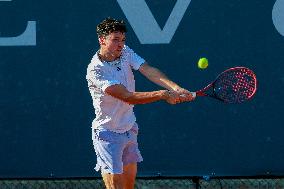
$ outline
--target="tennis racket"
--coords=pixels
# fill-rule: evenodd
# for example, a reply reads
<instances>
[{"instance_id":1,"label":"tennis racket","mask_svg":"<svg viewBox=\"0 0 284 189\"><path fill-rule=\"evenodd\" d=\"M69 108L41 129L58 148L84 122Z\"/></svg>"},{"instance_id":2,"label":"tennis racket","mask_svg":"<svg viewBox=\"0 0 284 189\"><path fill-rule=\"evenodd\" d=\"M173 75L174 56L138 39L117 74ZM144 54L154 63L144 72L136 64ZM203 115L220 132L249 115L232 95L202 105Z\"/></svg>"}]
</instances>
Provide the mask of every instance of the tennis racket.
<instances>
[{"instance_id":1,"label":"tennis racket","mask_svg":"<svg viewBox=\"0 0 284 189\"><path fill-rule=\"evenodd\" d=\"M193 96L205 96L214 98L219 100L225 103L241 103L248 100L252 98L256 92L257 86L257 81L256 76L253 71L245 67L235 67L228 69L221 73L217 77L214 81L204 88L196 92L192 92Z\"/></svg>"}]
</instances>

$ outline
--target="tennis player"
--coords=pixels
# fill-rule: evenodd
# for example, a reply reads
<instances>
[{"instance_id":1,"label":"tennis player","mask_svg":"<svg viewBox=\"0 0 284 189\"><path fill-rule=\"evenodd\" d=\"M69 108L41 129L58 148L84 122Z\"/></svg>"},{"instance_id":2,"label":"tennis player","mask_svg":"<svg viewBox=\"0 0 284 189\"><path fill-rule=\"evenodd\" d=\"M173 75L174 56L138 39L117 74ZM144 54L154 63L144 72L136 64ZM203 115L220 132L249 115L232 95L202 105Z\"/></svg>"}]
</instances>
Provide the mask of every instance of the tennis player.
<instances>
[{"instance_id":1,"label":"tennis player","mask_svg":"<svg viewBox=\"0 0 284 189\"><path fill-rule=\"evenodd\" d=\"M100 47L93 57L90 64L88 65L86 78L88 82L88 87L91 94L96 116L92 124L92 137L93 143L97 157L97 164L95 168L96 172L100 170L107 189L133 189L137 170L137 162L142 162L142 157L138 148L137 138L138 132L138 127L133 110L134 104L142 104L151 103L156 101L163 100L171 104L175 104L188 101L192 101L194 98L191 93L170 80L160 71L156 68L149 65L145 60L135 53L132 49L125 45L126 34L126 26L124 21L110 18L107 18L97 25L97 29L98 39ZM132 70L137 70L151 81L166 89L157 91L143 92L136 92L134 76Z\"/></svg>"}]
</instances>

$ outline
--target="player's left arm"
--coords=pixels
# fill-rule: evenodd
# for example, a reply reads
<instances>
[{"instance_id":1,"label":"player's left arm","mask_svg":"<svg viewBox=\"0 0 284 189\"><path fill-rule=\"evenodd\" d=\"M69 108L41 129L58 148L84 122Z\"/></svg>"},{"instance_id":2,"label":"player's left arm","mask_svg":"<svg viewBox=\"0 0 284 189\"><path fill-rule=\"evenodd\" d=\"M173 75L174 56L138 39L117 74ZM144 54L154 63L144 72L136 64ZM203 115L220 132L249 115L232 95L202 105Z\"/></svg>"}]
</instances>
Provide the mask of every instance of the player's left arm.
<instances>
[{"instance_id":1,"label":"player's left arm","mask_svg":"<svg viewBox=\"0 0 284 189\"><path fill-rule=\"evenodd\" d=\"M176 83L171 80L163 73L158 69L152 66L151 66L146 62L140 66L139 71L147 78L154 83L169 90L174 91L180 94L181 94L180 102L181 101L190 101L194 99L191 93L187 90L181 87Z\"/></svg>"}]
</instances>

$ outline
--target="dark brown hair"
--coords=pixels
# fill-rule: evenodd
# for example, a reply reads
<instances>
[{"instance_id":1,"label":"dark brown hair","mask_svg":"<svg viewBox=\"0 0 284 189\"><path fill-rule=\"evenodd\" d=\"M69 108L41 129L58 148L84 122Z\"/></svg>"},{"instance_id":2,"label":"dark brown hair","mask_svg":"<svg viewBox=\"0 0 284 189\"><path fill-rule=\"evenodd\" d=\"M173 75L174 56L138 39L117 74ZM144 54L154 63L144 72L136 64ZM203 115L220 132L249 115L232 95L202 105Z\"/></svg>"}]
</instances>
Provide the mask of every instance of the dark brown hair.
<instances>
[{"instance_id":1,"label":"dark brown hair","mask_svg":"<svg viewBox=\"0 0 284 189\"><path fill-rule=\"evenodd\" d=\"M119 32L126 33L127 31L125 23L123 20L119 20L108 17L109 18L104 19L102 22L97 25L97 34L99 37L102 36L106 36L113 32L117 31Z\"/></svg>"}]
</instances>

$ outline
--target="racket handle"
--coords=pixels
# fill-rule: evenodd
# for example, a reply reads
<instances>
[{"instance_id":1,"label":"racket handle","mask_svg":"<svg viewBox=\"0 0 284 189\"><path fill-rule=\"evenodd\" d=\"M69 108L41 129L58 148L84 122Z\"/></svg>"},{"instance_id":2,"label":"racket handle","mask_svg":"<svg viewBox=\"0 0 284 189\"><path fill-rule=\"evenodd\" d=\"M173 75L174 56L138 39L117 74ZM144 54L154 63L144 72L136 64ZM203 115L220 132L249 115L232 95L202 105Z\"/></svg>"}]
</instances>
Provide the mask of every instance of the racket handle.
<instances>
[{"instance_id":1,"label":"racket handle","mask_svg":"<svg viewBox=\"0 0 284 189\"><path fill-rule=\"evenodd\" d=\"M196 96L196 92L189 92L192 94L193 98L197 97ZM183 95L179 95L183 97L186 95L182 94Z\"/></svg>"}]
</instances>

